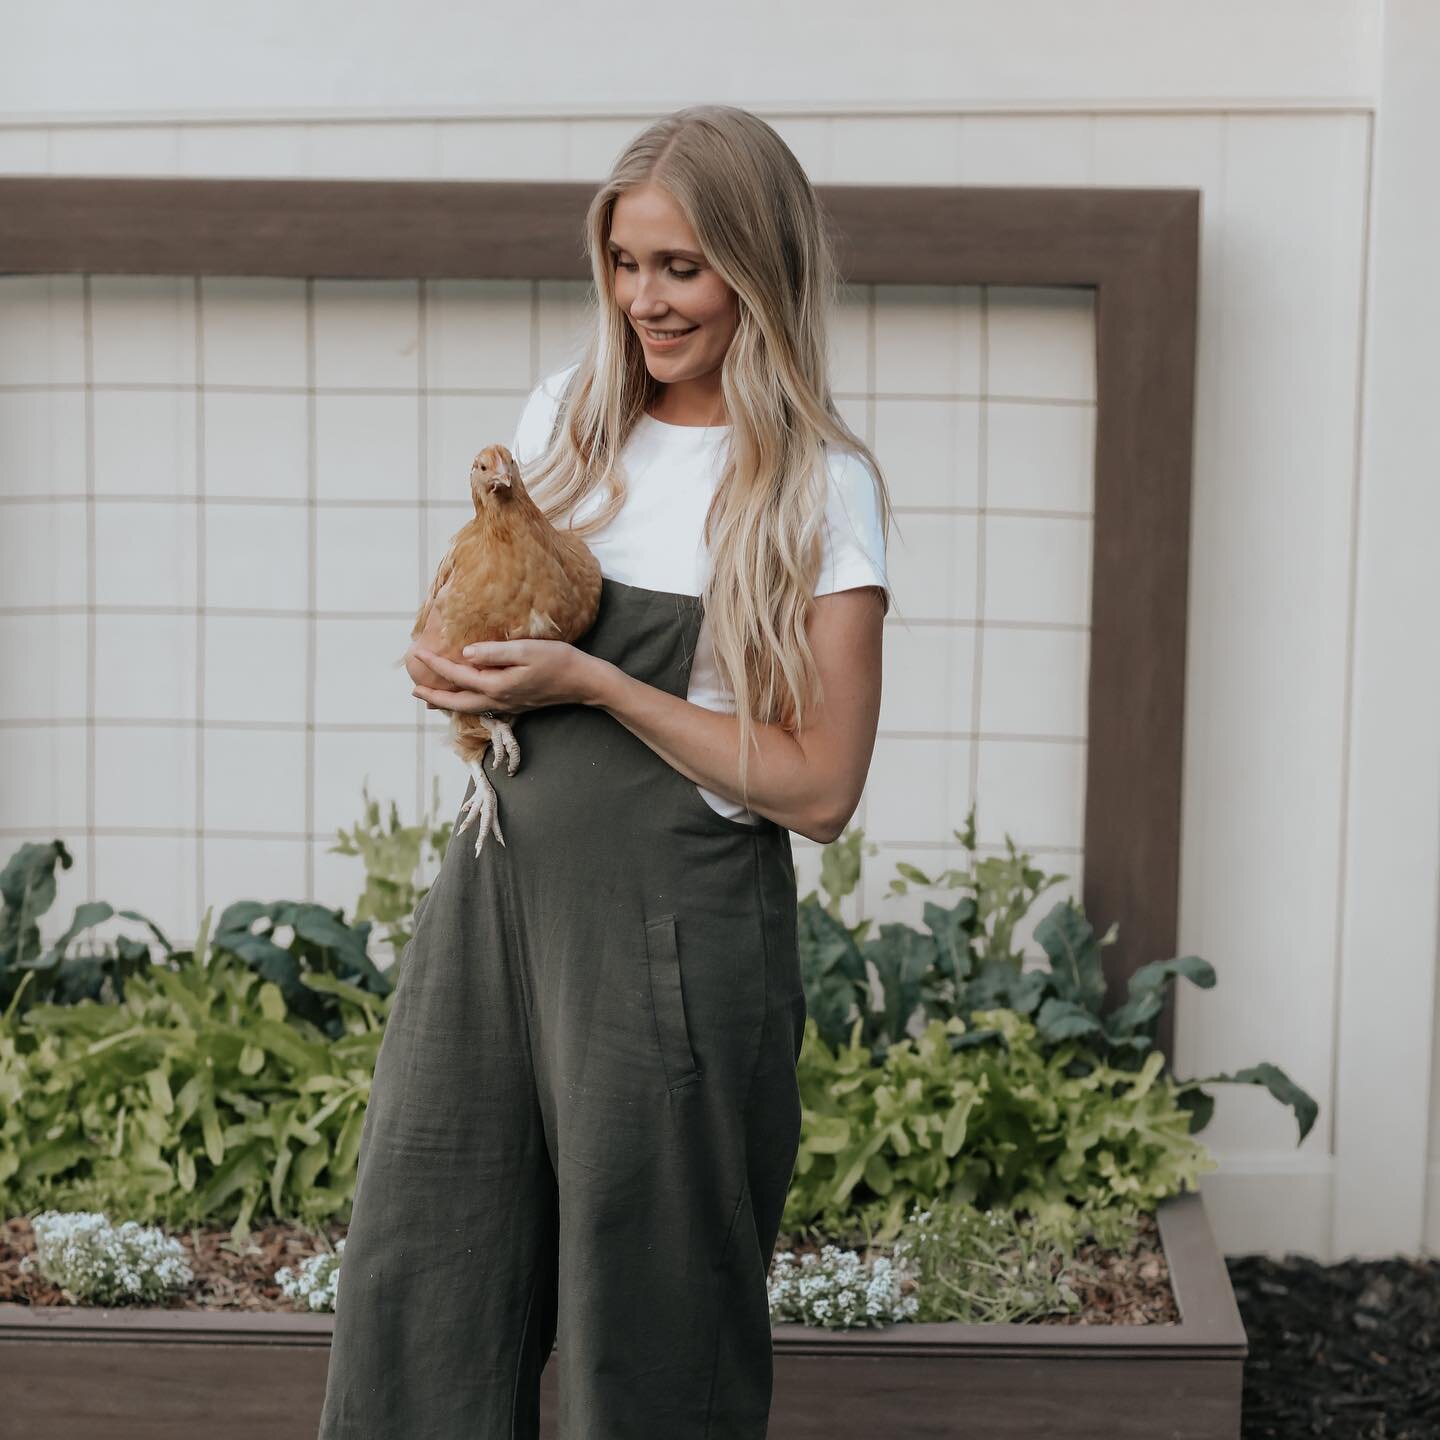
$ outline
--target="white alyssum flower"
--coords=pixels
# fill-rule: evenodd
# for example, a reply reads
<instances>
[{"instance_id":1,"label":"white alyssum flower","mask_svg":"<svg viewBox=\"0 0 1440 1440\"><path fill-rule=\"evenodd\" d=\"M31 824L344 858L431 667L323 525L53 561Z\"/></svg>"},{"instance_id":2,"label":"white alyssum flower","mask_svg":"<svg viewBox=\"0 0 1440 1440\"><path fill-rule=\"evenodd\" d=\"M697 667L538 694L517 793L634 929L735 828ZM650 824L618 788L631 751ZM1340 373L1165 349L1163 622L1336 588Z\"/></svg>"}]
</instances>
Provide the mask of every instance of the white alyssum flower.
<instances>
[{"instance_id":1,"label":"white alyssum flower","mask_svg":"<svg viewBox=\"0 0 1440 1440\"><path fill-rule=\"evenodd\" d=\"M919 1304L915 1296L901 1295L901 1274L888 1257L880 1256L866 1262L857 1253L827 1243L819 1253L784 1251L773 1258L768 1284L771 1321L788 1321L830 1328L854 1328L894 1323L911 1318Z\"/></svg>"},{"instance_id":2,"label":"white alyssum flower","mask_svg":"<svg viewBox=\"0 0 1440 1440\"><path fill-rule=\"evenodd\" d=\"M275 1279L286 1296L312 1310L331 1311L335 1309L340 1277L340 1261L345 1245L345 1239L341 1238L336 1244L335 1251L312 1256L302 1261L298 1267L284 1266L276 1271Z\"/></svg>"},{"instance_id":3,"label":"white alyssum flower","mask_svg":"<svg viewBox=\"0 0 1440 1440\"><path fill-rule=\"evenodd\" d=\"M156 1303L170 1291L187 1287L194 1279L181 1244L158 1229L131 1220L114 1227L103 1213L49 1211L39 1214L31 1221L37 1245L33 1263L22 1263L25 1270L35 1268L77 1302L103 1306L132 1301Z\"/></svg>"}]
</instances>

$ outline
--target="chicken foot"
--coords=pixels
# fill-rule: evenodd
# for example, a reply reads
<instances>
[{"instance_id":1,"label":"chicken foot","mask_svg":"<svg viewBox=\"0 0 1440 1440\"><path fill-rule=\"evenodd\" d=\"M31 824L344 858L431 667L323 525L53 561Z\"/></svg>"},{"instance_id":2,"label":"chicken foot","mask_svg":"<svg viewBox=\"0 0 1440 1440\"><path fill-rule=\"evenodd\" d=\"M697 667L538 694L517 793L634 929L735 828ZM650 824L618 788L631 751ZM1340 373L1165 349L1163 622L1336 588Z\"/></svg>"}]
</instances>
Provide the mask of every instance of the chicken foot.
<instances>
[{"instance_id":1,"label":"chicken foot","mask_svg":"<svg viewBox=\"0 0 1440 1440\"><path fill-rule=\"evenodd\" d=\"M494 753L491 768L498 767L502 746L507 760L507 769L509 774L513 775L518 767L520 756L519 748L509 721L487 715L487 722L491 735L491 747Z\"/></svg>"},{"instance_id":2,"label":"chicken foot","mask_svg":"<svg viewBox=\"0 0 1440 1440\"><path fill-rule=\"evenodd\" d=\"M483 751L480 757L468 763L467 767L475 781L475 791L464 805L462 811L463 818L456 828L456 834L466 829L478 816L480 822L476 839L475 856L480 857L485 839L492 828L501 845L505 844L498 818L498 799L495 789L483 772Z\"/></svg>"},{"instance_id":3,"label":"chicken foot","mask_svg":"<svg viewBox=\"0 0 1440 1440\"><path fill-rule=\"evenodd\" d=\"M475 790L462 809L463 819L456 829L456 833L465 829L478 817L480 821L475 850L478 859L485 839L491 828L503 846L505 842L498 820L498 797L491 782L484 774L484 747L478 756L466 764L475 781ZM487 744L494 752L491 768L497 768L503 753L507 761L507 772L513 776L519 766L520 753L510 722L487 711L481 713L488 736Z\"/></svg>"}]
</instances>

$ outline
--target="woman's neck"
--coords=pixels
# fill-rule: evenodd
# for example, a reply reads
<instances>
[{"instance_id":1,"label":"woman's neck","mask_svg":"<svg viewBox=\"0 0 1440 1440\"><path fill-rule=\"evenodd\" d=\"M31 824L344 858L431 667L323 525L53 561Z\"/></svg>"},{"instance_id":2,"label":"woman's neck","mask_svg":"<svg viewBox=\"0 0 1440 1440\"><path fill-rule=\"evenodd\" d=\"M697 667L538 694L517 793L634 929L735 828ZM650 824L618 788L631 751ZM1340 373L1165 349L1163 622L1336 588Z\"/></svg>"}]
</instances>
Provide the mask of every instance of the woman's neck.
<instances>
[{"instance_id":1,"label":"woman's neck","mask_svg":"<svg viewBox=\"0 0 1440 1440\"><path fill-rule=\"evenodd\" d=\"M692 427L709 427L722 426L727 423L724 412L723 397L718 385L696 391L694 382L676 382L665 385L647 407L647 413L657 420L672 425Z\"/></svg>"}]
</instances>

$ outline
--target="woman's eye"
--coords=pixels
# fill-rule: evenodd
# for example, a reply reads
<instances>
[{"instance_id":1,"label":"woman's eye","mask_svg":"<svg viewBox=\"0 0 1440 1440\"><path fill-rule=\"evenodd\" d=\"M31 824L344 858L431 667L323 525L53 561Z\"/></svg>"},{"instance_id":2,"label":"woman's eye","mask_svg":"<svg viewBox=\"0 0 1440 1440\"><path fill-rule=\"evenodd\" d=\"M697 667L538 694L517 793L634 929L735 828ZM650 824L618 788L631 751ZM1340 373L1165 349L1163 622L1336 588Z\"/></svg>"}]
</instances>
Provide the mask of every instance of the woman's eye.
<instances>
[{"instance_id":1,"label":"woman's eye","mask_svg":"<svg viewBox=\"0 0 1440 1440\"><path fill-rule=\"evenodd\" d=\"M688 271L680 271L668 266L672 275L681 280L692 278L699 273L698 269L692 269ZM639 269L635 262L625 262L617 259L615 263L618 269Z\"/></svg>"}]
</instances>

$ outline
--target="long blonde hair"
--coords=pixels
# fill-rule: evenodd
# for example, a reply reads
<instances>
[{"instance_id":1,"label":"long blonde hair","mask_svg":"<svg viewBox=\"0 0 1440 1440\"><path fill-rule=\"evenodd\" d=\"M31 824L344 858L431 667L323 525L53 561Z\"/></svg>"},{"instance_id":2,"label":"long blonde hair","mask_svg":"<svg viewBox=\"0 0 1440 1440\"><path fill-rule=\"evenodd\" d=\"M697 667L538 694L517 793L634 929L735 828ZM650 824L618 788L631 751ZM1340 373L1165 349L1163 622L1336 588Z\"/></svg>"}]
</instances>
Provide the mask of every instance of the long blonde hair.
<instances>
[{"instance_id":1,"label":"long blonde hair","mask_svg":"<svg viewBox=\"0 0 1440 1440\"><path fill-rule=\"evenodd\" d=\"M738 326L722 363L720 378L731 443L703 529L711 564L701 597L721 681L733 691L740 730L740 787L744 796L755 723L779 723L798 733L821 698L820 679L805 631L821 560L827 484L826 445L852 450L869 465L877 484L882 530L888 540L892 505L879 462L836 412L828 379L828 324L839 290L832 243L818 199L798 159L771 125L740 107L709 104L685 107L651 124L628 144L588 206L584 229L594 283L590 336L563 398L549 442L528 468L527 483L546 516L557 523L598 486L606 489L595 511L572 527L581 538L607 525L624 503L626 485L619 457L631 431L661 387L648 372L641 345L617 305L607 245L615 199L635 186L650 182L668 191L685 215L709 263L738 296Z\"/></svg>"}]
</instances>

